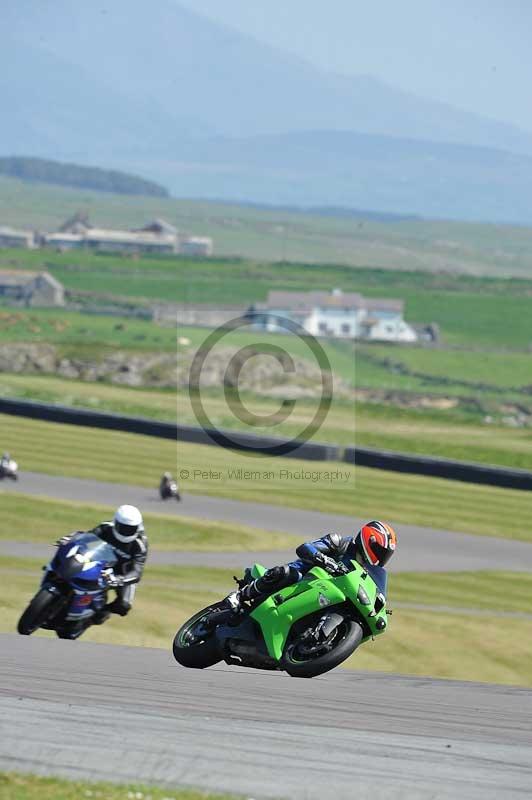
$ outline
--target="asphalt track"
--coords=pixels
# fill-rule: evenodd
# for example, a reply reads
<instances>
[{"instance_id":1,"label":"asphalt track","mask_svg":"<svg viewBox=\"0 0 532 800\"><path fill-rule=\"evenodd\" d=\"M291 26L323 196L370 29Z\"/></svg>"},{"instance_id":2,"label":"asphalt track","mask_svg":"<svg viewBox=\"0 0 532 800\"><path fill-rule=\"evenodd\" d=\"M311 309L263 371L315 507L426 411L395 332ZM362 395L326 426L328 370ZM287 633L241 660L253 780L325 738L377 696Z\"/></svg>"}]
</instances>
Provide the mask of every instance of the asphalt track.
<instances>
[{"instance_id":1,"label":"asphalt track","mask_svg":"<svg viewBox=\"0 0 532 800\"><path fill-rule=\"evenodd\" d=\"M220 666L204 671L184 670L165 651L77 643L0 634L0 769L105 780L154 782L168 786L185 785L239 793L255 798L292 798L296 800L342 800L368 793L392 800L511 800L532 795L532 692L519 688L382 675L340 670L312 681L291 679L287 675Z\"/></svg>"},{"instance_id":2,"label":"asphalt track","mask_svg":"<svg viewBox=\"0 0 532 800\"><path fill-rule=\"evenodd\" d=\"M353 532L364 520L351 517L256 503L241 502L227 499L193 495L187 495L182 503L161 502L156 492L140 487L107 483L92 480L53 476L37 473L24 473L18 483L0 483L0 491L21 492L26 494L114 506L126 502L139 506L143 511L210 520L218 520L293 534L303 540L321 535L326 532L336 531L344 535ZM523 571L532 569L532 544L489 537L482 537L403 524L396 524L400 539L400 545L391 566L392 571L443 571L492 569ZM282 562L293 557L293 553L277 551L257 553L206 553L190 552L158 553L155 557L159 563L216 565L221 566L243 566L255 560L268 565ZM0 545L0 552L23 556L24 544L12 542ZM32 554L36 554L36 548L32 548Z\"/></svg>"}]
</instances>

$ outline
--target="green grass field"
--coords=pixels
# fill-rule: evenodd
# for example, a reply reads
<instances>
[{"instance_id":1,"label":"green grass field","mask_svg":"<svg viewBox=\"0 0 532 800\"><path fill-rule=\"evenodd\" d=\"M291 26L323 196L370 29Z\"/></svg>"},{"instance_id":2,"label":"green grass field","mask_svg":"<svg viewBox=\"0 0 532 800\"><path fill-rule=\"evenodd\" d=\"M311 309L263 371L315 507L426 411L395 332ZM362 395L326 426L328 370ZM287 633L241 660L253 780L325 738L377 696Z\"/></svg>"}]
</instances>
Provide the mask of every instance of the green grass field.
<instances>
[{"instance_id":1,"label":"green grass field","mask_svg":"<svg viewBox=\"0 0 532 800\"><path fill-rule=\"evenodd\" d=\"M430 408L409 409L377 404L336 400L315 439L346 445L364 446L438 456L532 470L532 432L530 428L514 428L495 423L502 414L501 410L493 411L494 424L484 424L484 414L464 410L459 406L455 409L441 410ZM193 425L198 425L187 391L139 389L44 376L1 374L0 379L0 395L113 412ZM209 391L202 395L205 407L213 423L222 428L250 431L249 427L233 415L220 391ZM296 408L288 420L272 429L256 430L263 433L289 437L297 434L311 418L317 408L314 401L298 400ZM243 394L242 398L248 407L258 414L272 414L279 406L279 400Z\"/></svg>"},{"instance_id":2,"label":"green grass field","mask_svg":"<svg viewBox=\"0 0 532 800\"><path fill-rule=\"evenodd\" d=\"M188 470L190 477L179 480L186 498L188 493L221 497L372 518L377 516L398 524L402 523L532 541L532 531L522 522L532 515L532 500L530 493L363 468L332 462L317 464L290 459L251 457L204 445L189 445L143 436L28 420L0 415L2 446L17 456L23 476L24 469L55 474L122 482L155 488L160 474L167 469ZM319 470L341 472L336 478L318 474ZM247 477L236 473L240 468L258 473Z\"/></svg>"},{"instance_id":3,"label":"green grass field","mask_svg":"<svg viewBox=\"0 0 532 800\"><path fill-rule=\"evenodd\" d=\"M77 210L88 211L94 224L104 227L137 227L156 217L163 217L183 231L213 236L215 243L215 252L221 255L239 255L249 258L272 261L282 260L348 264L411 270L460 272L478 275L482 274L528 276L532 246L532 229L524 227L439 221L410 221L387 223L321 216L198 201L119 196L39 184L30 184L2 177L0 181L0 218L3 224L53 231Z\"/></svg>"},{"instance_id":4,"label":"green grass field","mask_svg":"<svg viewBox=\"0 0 532 800\"><path fill-rule=\"evenodd\" d=\"M363 388L378 388L408 392L441 393L452 396L516 397L521 392L521 401L526 403L532 384L532 357L530 353L495 350L455 349L353 343L321 339L321 343L333 370L347 385ZM146 320L102 316L50 309L12 309L0 307L0 342L42 342L57 346L62 354L99 360L103 356L118 349L133 352L193 353L205 342L210 329L180 325L176 329L159 327ZM226 334L219 346L240 347L264 341L274 343L296 357L309 361L315 360L306 343L292 336L242 330ZM178 337L188 337L190 345L184 346L175 342Z\"/></svg>"},{"instance_id":5,"label":"green grass field","mask_svg":"<svg viewBox=\"0 0 532 800\"><path fill-rule=\"evenodd\" d=\"M142 302L151 301L240 303L245 305L265 299L269 289L301 291L312 289L331 290L334 286L376 297L396 297L406 301L406 320L416 323L437 322L447 343L471 346L528 348L532 342L532 335L528 321L532 283L525 271L521 280L508 280L431 275L382 269L355 268L325 263L272 263L231 259L196 261L178 258L132 258L71 252L63 254L47 251L2 250L0 254L0 268L47 269L70 290L99 292L125 299L136 298Z\"/></svg>"},{"instance_id":6,"label":"green grass field","mask_svg":"<svg viewBox=\"0 0 532 800\"><path fill-rule=\"evenodd\" d=\"M436 321L442 329L444 346L433 348L323 342L334 372L366 399L369 392L378 403L357 403L355 417L349 399L336 397L332 411L316 438L345 445L356 444L531 469L532 441L529 422L532 417L532 329L529 324L532 284L526 269L517 269L518 278L480 277L473 274L451 274L449 264L437 261L442 247L457 255L461 247L471 260L465 272L476 273L484 257L490 269L525 262L532 247L532 231L494 226L455 225L453 237L446 238L441 223L367 223L321 218L315 236L346 238L353 227L362 244L378 234L402 253L401 237L408 230L427 261L424 266L412 255L408 264L360 262L357 266L334 265L316 256L315 263L275 263L258 254L251 258L232 257L204 260L165 258L135 258L78 253L0 251L0 268L48 268L71 289L105 292L127 299L239 302L244 305L265 297L270 288L290 290L343 288L375 296L402 297L406 302L406 318L418 322ZM143 214L167 216L184 229L193 224L225 226L237 242L278 223L278 213L209 204L151 200L106 196L0 180L0 212L4 202L7 222L30 211L49 228L69 213L74 198L84 198L96 221L111 224L139 224ZM119 348L131 353L174 353L176 331L146 321L37 309L29 311L0 308L0 342L45 342L57 346L60 355L98 360ZM131 390L43 378L0 375L0 391L5 394L173 420L176 408L171 393ZM228 410L219 391L208 392L206 403L214 424L223 427L245 428ZM300 430L299 422L310 417L316 404L299 400L295 415L273 431L257 428L255 432L292 436ZM309 357L304 344L289 337L263 335L299 357ZM301 239L308 235L310 217L287 214L287 225ZM177 396L177 413L181 422L195 424L186 391ZM176 333L191 339L190 351L204 340L206 330L181 326ZM245 398L258 412L277 408L277 401L249 396ZM226 341L241 346L255 341L255 334L237 332ZM512 428L518 415L523 415L528 427ZM418 272L438 265L437 270Z\"/></svg>"},{"instance_id":7,"label":"green grass field","mask_svg":"<svg viewBox=\"0 0 532 800\"><path fill-rule=\"evenodd\" d=\"M15 342L42 342L60 347L61 354L84 356L96 359L119 348L136 352L176 352L176 335L174 330L156 326L146 320L95 315L51 309L33 309L29 311L4 307L0 307L0 343Z\"/></svg>"},{"instance_id":8,"label":"green grass field","mask_svg":"<svg viewBox=\"0 0 532 800\"><path fill-rule=\"evenodd\" d=\"M345 663L349 668L470 680L488 681L532 686L532 618L502 617L496 614L518 612L532 614L532 577L528 574L492 572L392 575L390 579L389 607L397 604L386 635L366 644ZM126 618L111 618L105 625L92 628L84 636L84 641L168 648L179 625L196 610L218 600L234 588L232 577L234 570L185 567L153 567L148 564L142 583L138 590L134 611ZM12 631L25 605L36 590L41 563L30 559L0 558L0 576L10 587L9 595L0 598L0 631ZM511 584L514 591L493 593L494 580L497 586ZM424 605L423 609L401 608L400 603ZM457 610L442 611L439 607L455 606ZM49 631L37 635L54 637ZM493 614L479 613L490 610Z\"/></svg>"},{"instance_id":9,"label":"green grass field","mask_svg":"<svg viewBox=\"0 0 532 800\"><path fill-rule=\"evenodd\" d=\"M151 546L158 550L210 551L209 552L288 549L293 548L294 538L288 534L269 532L236 524L192 519L159 513L145 513L144 518ZM99 505L57 500L15 493L2 492L2 525L0 529L0 540L15 540L51 544L60 536L75 530L86 530L93 527L103 520L112 518L115 508Z\"/></svg>"},{"instance_id":10,"label":"green grass field","mask_svg":"<svg viewBox=\"0 0 532 800\"><path fill-rule=\"evenodd\" d=\"M189 789L160 788L138 784L116 784L82 781L71 781L25 774L0 772L0 800L84 800L84 798L100 798L100 800L238 800L234 796L206 793Z\"/></svg>"}]
</instances>

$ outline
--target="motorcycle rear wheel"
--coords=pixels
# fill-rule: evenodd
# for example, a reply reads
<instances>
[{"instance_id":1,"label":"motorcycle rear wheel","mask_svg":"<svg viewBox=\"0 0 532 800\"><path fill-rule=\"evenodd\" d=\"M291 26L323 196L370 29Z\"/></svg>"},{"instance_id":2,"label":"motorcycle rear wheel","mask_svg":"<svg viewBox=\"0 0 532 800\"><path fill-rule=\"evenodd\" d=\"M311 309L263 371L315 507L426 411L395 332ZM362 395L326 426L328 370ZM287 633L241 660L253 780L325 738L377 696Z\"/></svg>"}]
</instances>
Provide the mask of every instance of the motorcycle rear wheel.
<instances>
[{"instance_id":1,"label":"motorcycle rear wheel","mask_svg":"<svg viewBox=\"0 0 532 800\"><path fill-rule=\"evenodd\" d=\"M198 641L186 641L194 637L194 628L200 626L201 619L207 616L209 611L213 611L219 609L219 604L214 604L198 612L183 624L174 637L173 646L173 654L176 661L183 666L191 668L202 669L210 667L222 660L222 656L220 652L216 638L215 628L199 637Z\"/></svg>"},{"instance_id":2,"label":"motorcycle rear wheel","mask_svg":"<svg viewBox=\"0 0 532 800\"><path fill-rule=\"evenodd\" d=\"M36 631L39 627L48 620L54 607L58 605L62 602L61 598L45 589L41 589L33 598L21 616L18 623L17 628L18 633L22 635L30 635Z\"/></svg>"},{"instance_id":3,"label":"motorcycle rear wheel","mask_svg":"<svg viewBox=\"0 0 532 800\"><path fill-rule=\"evenodd\" d=\"M359 623L350 619L344 619L342 629L338 633L338 638L334 640L334 646L323 654L316 657L305 659L298 650L298 637L288 642L282 660L282 669L293 677L310 678L320 675L333 669L343 662L356 650L363 638L363 630Z\"/></svg>"}]
</instances>

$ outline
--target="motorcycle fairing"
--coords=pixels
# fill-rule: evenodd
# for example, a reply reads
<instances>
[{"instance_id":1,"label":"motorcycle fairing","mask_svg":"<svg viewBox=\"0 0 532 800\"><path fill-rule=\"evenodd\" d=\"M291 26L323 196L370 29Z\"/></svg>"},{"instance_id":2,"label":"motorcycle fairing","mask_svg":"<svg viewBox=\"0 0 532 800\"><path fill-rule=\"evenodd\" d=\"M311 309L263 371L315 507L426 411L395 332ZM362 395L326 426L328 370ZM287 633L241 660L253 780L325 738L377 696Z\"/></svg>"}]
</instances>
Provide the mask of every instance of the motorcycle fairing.
<instances>
[{"instance_id":1,"label":"motorcycle fairing","mask_svg":"<svg viewBox=\"0 0 532 800\"><path fill-rule=\"evenodd\" d=\"M106 596L106 590L102 580L102 570L116 562L116 554L110 545L93 534L87 533L79 533L74 536L66 543L59 546L49 568L71 587L71 601L65 616L69 620L77 620L87 618L105 606Z\"/></svg>"},{"instance_id":2,"label":"motorcycle fairing","mask_svg":"<svg viewBox=\"0 0 532 800\"><path fill-rule=\"evenodd\" d=\"M356 562L352 562L352 570L346 575L332 576L320 567L313 567L302 580L271 595L252 611L250 615L260 626L269 655L279 661L282 656L292 625L299 620L318 611L324 611L331 606L336 606L349 601L355 606L358 615L364 618L369 633L364 639L384 632L386 625L384 605L376 613L375 602L379 593L377 587L368 574ZM266 572L261 565L255 564L251 570L251 574L255 579ZM358 598L359 586L363 587L369 603L363 603Z\"/></svg>"},{"instance_id":3,"label":"motorcycle fairing","mask_svg":"<svg viewBox=\"0 0 532 800\"><path fill-rule=\"evenodd\" d=\"M327 608L339 605L348 601L354 605L358 615L364 619L368 633L366 639L384 632L386 624L385 604L383 600L379 612L374 609L379 591L371 577L353 560L351 571L346 575L332 576L320 567L313 567L301 581L279 590L267 598L251 612L250 616L259 624L269 655L276 660L280 661L292 625L300 619L319 611L326 612ZM265 573L265 568L257 564L250 570L254 579ZM360 586L363 588L369 603L361 602L358 597Z\"/></svg>"}]
</instances>

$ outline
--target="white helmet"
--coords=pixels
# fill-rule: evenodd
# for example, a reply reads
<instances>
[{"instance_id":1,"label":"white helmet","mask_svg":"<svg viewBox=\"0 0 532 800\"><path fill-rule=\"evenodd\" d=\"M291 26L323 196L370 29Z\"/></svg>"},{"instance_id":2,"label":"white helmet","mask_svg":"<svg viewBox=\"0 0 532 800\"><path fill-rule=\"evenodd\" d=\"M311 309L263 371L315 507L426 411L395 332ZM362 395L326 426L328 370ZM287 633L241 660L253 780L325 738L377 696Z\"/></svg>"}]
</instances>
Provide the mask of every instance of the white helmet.
<instances>
[{"instance_id":1,"label":"white helmet","mask_svg":"<svg viewBox=\"0 0 532 800\"><path fill-rule=\"evenodd\" d=\"M144 529L142 516L140 511L136 507L129 505L122 505L116 511L113 522L113 529L115 537L120 541L124 543L133 542Z\"/></svg>"}]
</instances>

